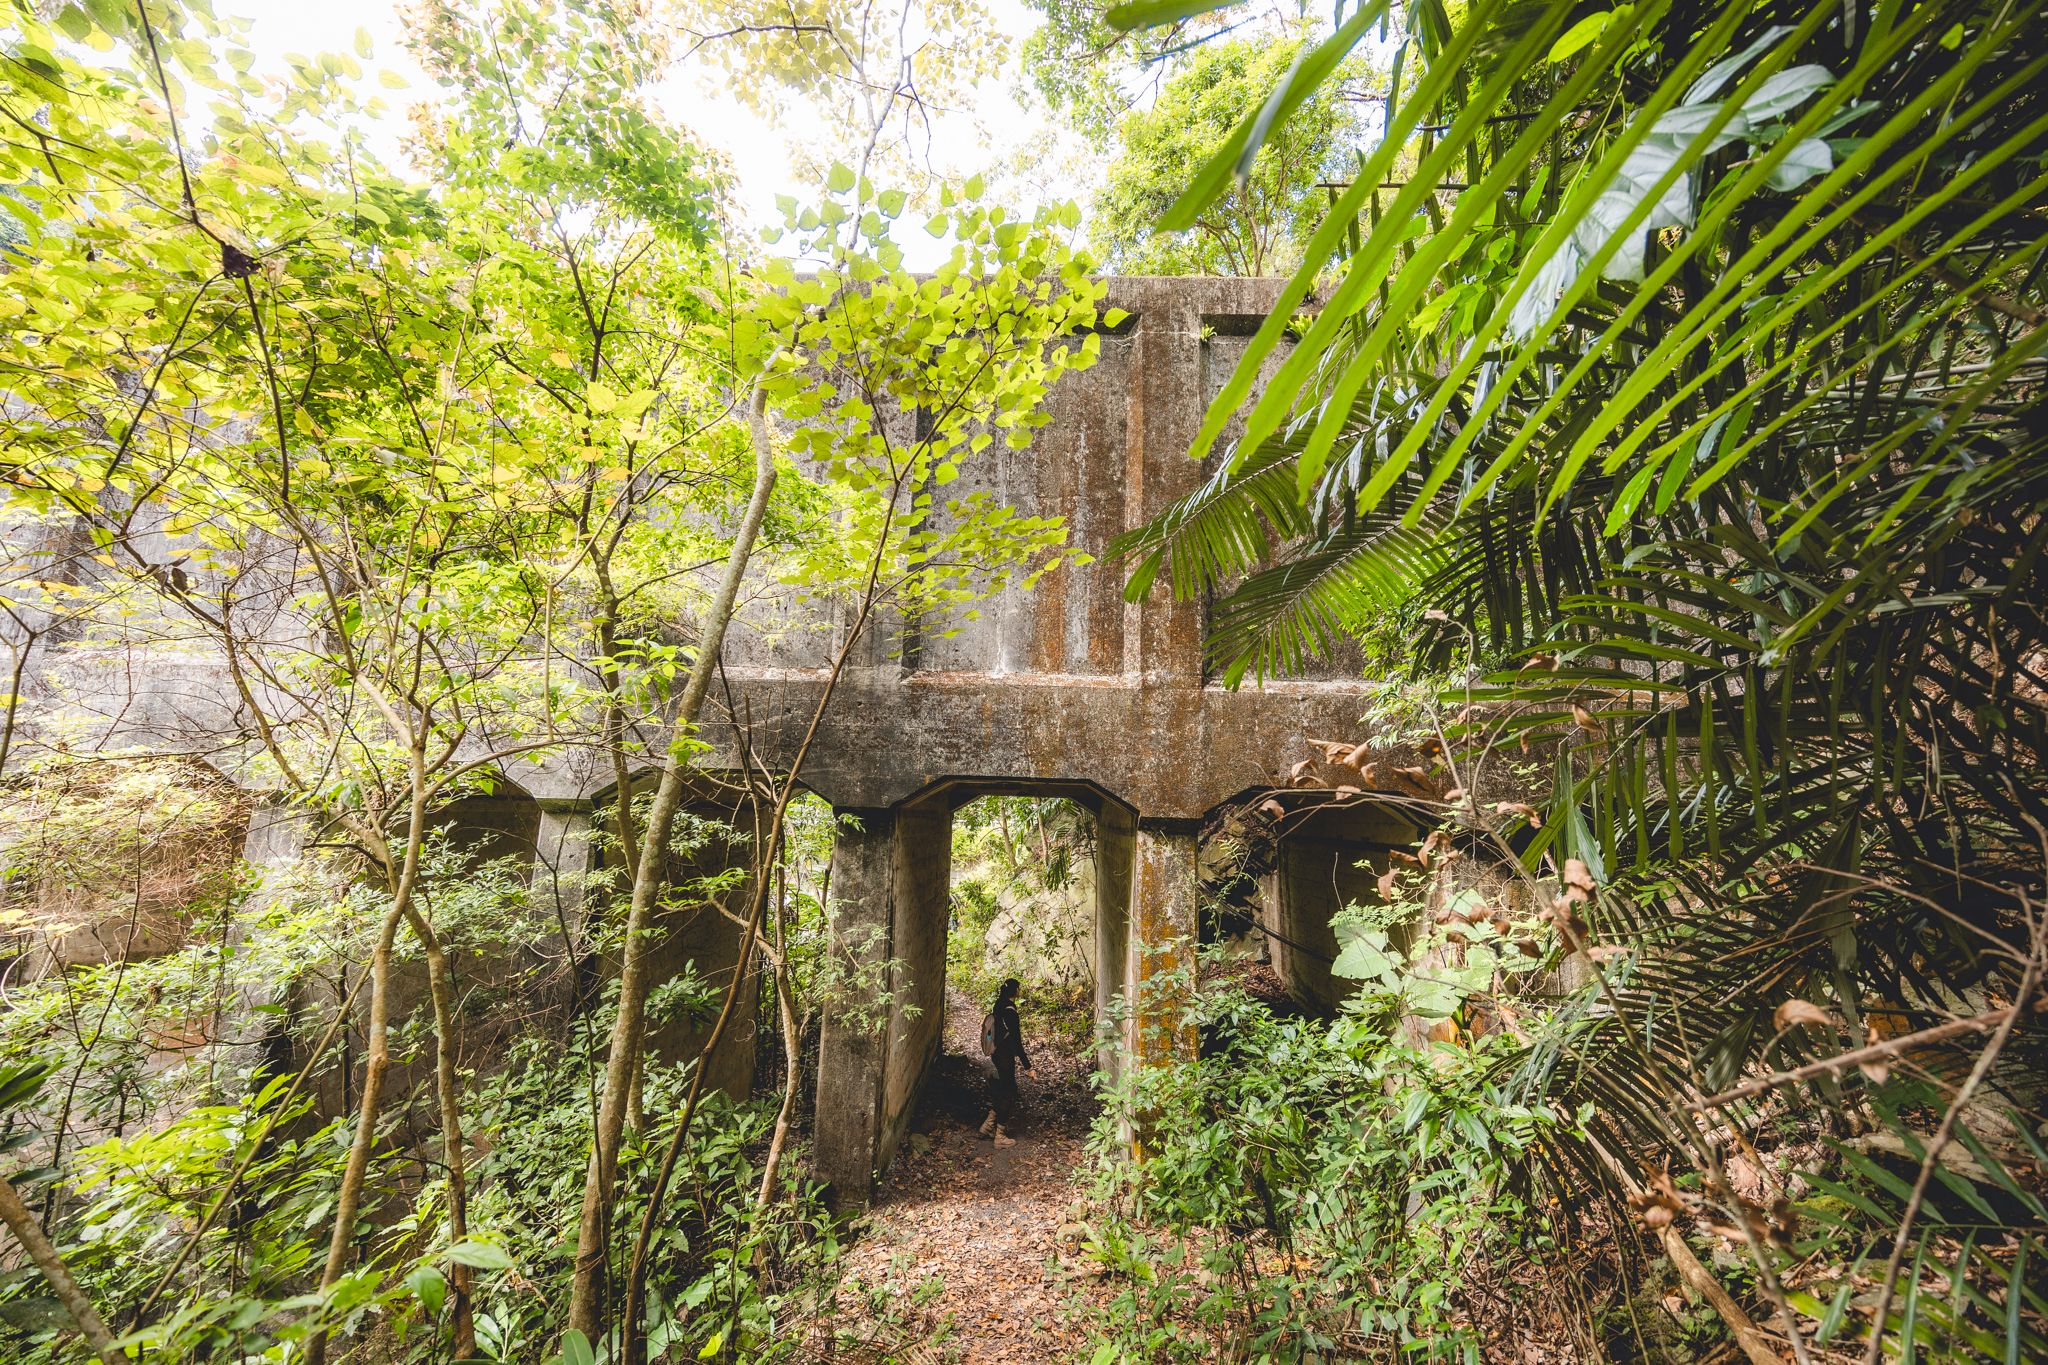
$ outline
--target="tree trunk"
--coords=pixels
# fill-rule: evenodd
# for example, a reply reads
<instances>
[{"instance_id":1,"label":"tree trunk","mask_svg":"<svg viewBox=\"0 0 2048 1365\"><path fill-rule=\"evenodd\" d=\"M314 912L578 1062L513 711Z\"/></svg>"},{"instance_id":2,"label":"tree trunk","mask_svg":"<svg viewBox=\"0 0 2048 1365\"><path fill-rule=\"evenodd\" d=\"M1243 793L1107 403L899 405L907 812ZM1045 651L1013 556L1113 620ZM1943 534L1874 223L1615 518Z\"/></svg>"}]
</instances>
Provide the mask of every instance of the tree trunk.
<instances>
[{"instance_id":1,"label":"tree trunk","mask_svg":"<svg viewBox=\"0 0 2048 1365\"><path fill-rule=\"evenodd\" d=\"M727 626L775 481L773 450L766 431L765 392L757 385L752 396L749 418L756 462L752 493L727 558L723 578L708 613L691 674L679 704L639 852L623 942L618 1012L610 1039L604 1087L580 1211L571 1300L566 1326L596 1342L602 1331L602 1275L609 1243L609 1208L616 1180L616 1166L644 1039L648 939L656 897L666 876L667 850L682 797L686 765L676 744L695 722L710 687Z\"/></svg>"},{"instance_id":2,"label":"tree trunk","mask_svg":"<svg viewBox=\"0 0 2048 1365\"><path fill-rule=\"evenodd\" d=\"M29 1209L24 1205L12 1183L0 1177L0 1216L50 1287L54 1296L70 1315L98 1357L109 1365L125 1361L127 1356L113 1347L115 1339L72 1276Z\"/></svg>"},{"instance_id":3,"label":"tree trunk","mask_svg":"<svg viewBox=\"0 0 2048 1365\"><path fill-rule=\"evenodd\" d=\"M779 878L774 924L776 943L773 982L785 1052L785 1073L782 1098L764 1165L756 1203L757 1211L766 1208L772 1200L782 1157L791 1127L799 1091L802 1024L796 1013L792 986L788 978L786 908L787 880Z\"/></svg>"},{"instance_id":4,"label":"tree trunk","mask_svg":"<svg viewBox=\"0 0 2048 1365\"><path fill-rule=\"evenodd\" d=\"M762 925L769 895L766 876L757 879L750 898L735 969L719 1013L703 1045L644 1210L628 1267L621 1357L624 1365L646 1365L646 1337L639 1324L652 1235L676 1161L682 1151L702 1094L706 1061L714 1054L737 1007L740 993ZM781 783L765 835L756 835L762 866L773 867L780 855L788 808L797 791L797 781L831 703L848 660L875 608L882 559L888 543L889 522L887 516L868 565L860 608L834 659L804 734L796 747L788 774ZM891 508L900 492L900 483L891 496Z\"/></svg>"},{"instance_id":5,"label":"tree trunk","mask_svg":"<svg viewBox=\"0 0 2048 1365\"><path fill-rule=\"evenodd\" d=\"M395 903L383 918L372 954L370 976L371 990L363 1080L356 1129L338 1193L328 1255L319 1286L324 1295L340 1277L353 1242L353 1232L370 1156L374 1147L383 1079L389 1064L388 1039L389 983L393 943L404 912L404 906ZM306 1358L310 1365L325 1365L326 1335L323 1331L309 1339Z\"/></svg>"},{"instance_id":6,"label":"tree trunk","mask_svg":"<svg viewBox=\"0 0 2048 1365\"><path fill-rule=\"evenodd\" d=\"M404 861L398 876L391 881L392 903L380 924L370 963L370 997L362 1092L359 1099L357 1123L336 1204L328 1256L318 1288L323 1295L340 1279L354 1241L354 1224L375 1143L383 1083L390 1059L388 1047L391 963L398 927L412 908L426 826L426 785L423 779L423 751L417 744L411 756L414 780ZM323 1330L307 1340L307 1365L325 1365L327 1336Z\"/></svg>"},{"instance_id":7,"label":"tree trunk","mask_svg":"<svg viewBox=\"0 0 2048 1365\"><path fill-rule=\"evenodd\" d=\"M467 1239L467 1199L464 1137L456 1064L459 1041L455 1014L452 966L441 943L430 924L415 909L407 916L421 942L429 972L430 994L436 1030L436 1083L442 1133L444 1162L447 1172L449 1237L453 1244ZM458 1358L474 1357L473 1269L459 1262L450 1266L454 1327L454 1355Z\"/></svg>"}]
</instances>

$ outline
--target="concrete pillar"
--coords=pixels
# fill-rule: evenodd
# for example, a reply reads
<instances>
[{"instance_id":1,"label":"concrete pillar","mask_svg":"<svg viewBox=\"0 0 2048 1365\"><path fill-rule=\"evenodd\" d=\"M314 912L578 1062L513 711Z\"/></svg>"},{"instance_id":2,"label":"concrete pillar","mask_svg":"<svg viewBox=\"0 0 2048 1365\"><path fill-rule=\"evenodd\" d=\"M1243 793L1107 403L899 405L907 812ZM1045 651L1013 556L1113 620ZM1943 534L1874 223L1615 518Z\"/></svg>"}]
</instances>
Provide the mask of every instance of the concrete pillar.
<instances>
[{"instance_id":1,"label":"concrete pillar","mask_svg":"<svg viewBox=\"0 0 2048 1365\"><path fill-rule=\"evenodd\" d=\"M264 1066L276 1073L296 1069L308 1060L293 1038L287 1022L274 1010L280 1005L290 1010L304 993L268 980L242 983L218 1021L216 1043L207 1051L208 1087ZM259 874L258 888L249 901L249 910L265 910L283 895L292 868L304 856L316 830L312 814L303 807L281 800L258 797L251 802L241 858ZM323 991L317 1003L329 1019L339 1002ZM249 931L239 922L230 933L238 949Z\"/></svg>"},{"instance_id":2,"label":"concrete pillar","mask_svg":"<svg viewBox=\"0 0 2048 1365\"><path fill-rule=\"evenodd\" d=\"M1105 1027L1113 1005L1125 994L1130 984L1130 915L1137 832L1136 819L1126 807L1106 800L1096 818L1095 1015L1098 1027L1098 1067L1113 1078L1121 1077L1126 1039Z\"/></svg>"},{"instance_id":3,"label":"concrete pillar","mask_svg":"<svg viewBox=\"0 0 2048 1365\"><path fill-rule=\"evenodd\" d=\"M600 861L593 845L594 813L589 803L541 803L530 872L529 897L533 915L568 927L572 934L581 933L589 910L590 878ZM604 964L591 955L573 956L552 981L541 1007L546 1014L568 1021L595 1001Z\"/></svg>"},{"instance_id":4,"label":"concrete pillar","mask_svg":"<svg viewBox=\"0 0 2048 1365\"><path fill-rule=\"evenodd\" d=\"M840 959L848 987L824 1008L814 1133L817 1175L831 1186L843 1207L864 1204L904 1134L943 1033L951 842L951 808L934 803L891 811L855 811L859 830L840 829L833 852L831 917L832 950Z\"/></svg>"},{"instance_id":5,"label":"concrete pillar","mask_svg":"<svg viewBox=\"0 0 2048 1365\"><path fill-rule=\"evenodd\" d=\"M1195 300L1177 291L1125 281L1136 295L1127 306L1139 317L1130 362L1132 380L1126 422L1124 526L1141 527L1204 481L1203 465L1185 457L1207 406L1202 388L1201 319ZM1202 603L1175 600L1165 574L1143 599L1125 606L1123 672L1154 686L1198 687L1202 684Z\"/></svg>"},{"instance_id":6,"label":"concrete pillar","mask_svg":"<svg viewBox=\"0 0 2048 1365\"><path fill-rule=\"evenodd\" d=\"M888 1011L875 1009L872 1001L856 999L826 1001L822 1023L814 1128L814 1161L817 1177L831 1187L843 1205L863 1206L869 1197L880 1156ZM894 813L886 810L836 811L835 815L855 817L856 829L841 819L831 860L830 949L845 979L870 980L888 958L894 888Z\"/></svg>"},{"instance_id":7,"label":"concrete pillar","mask_svg":"<svg viewBox=\"0 0 2048 1365\"><path fill-rule=\"evenodd\" d=\"M1199 879L1197 864L1200 821L1150 820L1137 820L1131 890L1131 928L1126 959L1128 980L1137 983L1138 1009L1126 1036L1129 1054L1137 1065L1192 1053L1196 1042L1192 1030L1178 1025L1186 998L1162 979L1180 969L1193 969L1196 946Z\"/></svg>"},{"instance_id":8,"label":"concrete pillar","mask_svg":"<svg viewBox=\"0 0 2048 1365\"><path fill-rule=\"evenodd\" d=\"M300 1135L351 1111L357 1088L361 1022L367 1017L367 986L360 991L350 1019L324 1057L313 1058L310 1048L341 1008L345 983L354 983L366 965L327 957L280 987L268 983L243 987L235 1009L239 1016L258 1008L284 1007L284 1014L269 1014L262 1025L251 1030L261 1041L231 1053L230 1071L259 1064L271 1074L290 1074L312 1065L316 1068L303 1088L312 1100L312 1112L293 1127ZM252 899L252 908L267 907L286 893L295 865L308 854L322 827L320 813L281 799L264 799L252 805L242 857L259 873L259 886Z\"/></svg>"},{"instance_id":9,"label":"concrete pillar","mask_svg":"<svg viewBox=\"0 0 2048 1365\"><path fill-rule=\"evenodd\" d=\"M950 893L951 809L943 804L899 810L896 820L892 864L893 882L889 1019L877 1170L885 1169L906 1131L924 1081L940 1047L943 1034Z\"/></svg>"},{"instance_id":10,"label":"concrete pillar","mask_svg":"<svg viewBox=\"0 0 2048 1365\"><path fill-rule=\"evenodd\" d=\"M315 823L312 814L302 806L280 800L258 799L252 803L242 853L243 860L258 871L260 882L254 900L261 904L268 904L281 889L284 875L305 853L313 838Z\"/></svg>"}]
</instances>

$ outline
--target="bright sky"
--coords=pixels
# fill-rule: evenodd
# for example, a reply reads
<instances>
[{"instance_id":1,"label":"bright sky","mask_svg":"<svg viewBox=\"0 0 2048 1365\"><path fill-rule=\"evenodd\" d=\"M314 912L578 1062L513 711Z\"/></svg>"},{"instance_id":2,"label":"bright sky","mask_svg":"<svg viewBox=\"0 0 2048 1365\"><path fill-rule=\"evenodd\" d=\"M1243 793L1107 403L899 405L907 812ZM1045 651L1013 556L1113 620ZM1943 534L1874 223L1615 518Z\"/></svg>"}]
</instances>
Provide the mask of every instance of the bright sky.
<instances>
[{"instance_id":1,"label":"bright sky","mask_svg":"<svg viewBox=\"0 0 2048 1365\"><path fill-rule=\"evenodd\" d=\"M935 114L925 158L936 173L962 178L983 172L1005 200L1022 209L1044 199L1076 199L1086 208L1086 153L1078 141L1053 129L1043 110L1025 106L1012 93L1015 71L983 86L973 107ZM404 47L396 0L327 0L216 0L216 12L254 20L250 41L263 67L278 64L284 53L351 52L358 28L369 30L375 55L364 67L395 70L410 82L409 90L381 91L393 108L380 152L397 164L405 107L439 91L419 70ZM821 135L813 121L800 113L778 128L733 97L716 71L700 68L674 80L669 114L729 157L736 174L739 209L757 229L781 222L773 201L779 193L814 200L820 190L797 172L792 145L815 145ZM1018 0L984 0L998 27L1013 39L1013 50L1040 20ZM1021 178L998 173L1029 146L1035 149ZM922 232L908 232L900 240L915 267L919 248L929 242ZM1034 141L1050 138L1058 144L1048 154Z\"/></svg>"}]
</instances>

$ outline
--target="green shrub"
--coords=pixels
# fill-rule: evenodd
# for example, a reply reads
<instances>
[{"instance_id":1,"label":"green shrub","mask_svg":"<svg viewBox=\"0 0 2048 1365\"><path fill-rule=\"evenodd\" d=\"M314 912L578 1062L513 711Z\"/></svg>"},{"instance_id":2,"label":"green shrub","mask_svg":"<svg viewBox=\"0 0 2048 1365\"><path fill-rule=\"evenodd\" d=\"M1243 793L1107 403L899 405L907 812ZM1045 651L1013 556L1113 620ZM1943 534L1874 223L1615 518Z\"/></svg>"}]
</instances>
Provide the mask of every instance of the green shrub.
<instances>
[{"instance_id":1,"label":"green shrub","mask_svg":"<svg viewBox=\"0 0 2048 1365\"><path fill-rule=\"evenodd\" d=\"M1188 992L1187 1018L1205 1039L1201 1056L1140 1069L1110 1090L1093 1139L1106 1215L1092 1231L1085 1251L1121 1281L1121 1295L1097 1321L1098 1359L1205 1359L1227 1340L1255 1361L1291 1361L1385 1343L1409 1359L1476 1359L1465 1269L1476 1260L1516 1250L1539 1227L1519 1177L1527 1157L1564 1120L1509 1098L1495 1079L1499 1060L1515 1044L1498 1034L1462 1047L1408 1044L1390 996L1360 993L1331 1021L1281 1018L1239 989L1198 990L1185 974L1155 978L1163 990ZM1131 1132L1141 1134L1142 1162L1131 1157Z\"/></svg>"}]
</instances>

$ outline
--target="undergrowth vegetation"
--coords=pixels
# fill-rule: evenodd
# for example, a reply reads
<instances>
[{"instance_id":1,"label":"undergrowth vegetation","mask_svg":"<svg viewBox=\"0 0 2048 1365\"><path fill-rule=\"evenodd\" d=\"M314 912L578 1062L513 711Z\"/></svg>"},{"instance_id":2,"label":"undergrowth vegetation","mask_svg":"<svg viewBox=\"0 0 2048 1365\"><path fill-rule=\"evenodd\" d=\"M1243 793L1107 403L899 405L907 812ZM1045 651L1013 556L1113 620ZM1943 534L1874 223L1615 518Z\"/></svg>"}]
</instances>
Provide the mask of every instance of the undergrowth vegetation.
<instances>
[{"instance_id":1,"label":"undergrowth vegetation","mask_svg":"<svg viewBox=\"0 0 2048 1365\"><path fill-rule=\"evenodd\" d=\"M1280 1017L1238 989L1165 981L1195 1002L1181 1023L1201 1030L1202 1056L1142 1070L1112 1092L1096 1140L1105 1215L1092 1229L1083 1251L1126 1286L1096 1322L1103 1341L1094 1359L1287 1359L1311 1353L1340 1359L1382 1350L1417 1359L1472 1360L1483 1338L1474 1319L1527 1289L1526 1257L1541 1255L1528 1168L1538 1146L1573 1117L1514 1099L1497 1074L1512 1045L1504 1034L1467 1049L1412 1045L1402 1037L1399 997L1362 991L1332 1020ZM1131 1161L1125 1132L1142 1123L1143 1161ZM1535 1321L1523 1303L1517 1326Z\"/></svg>"}]
</instances>

